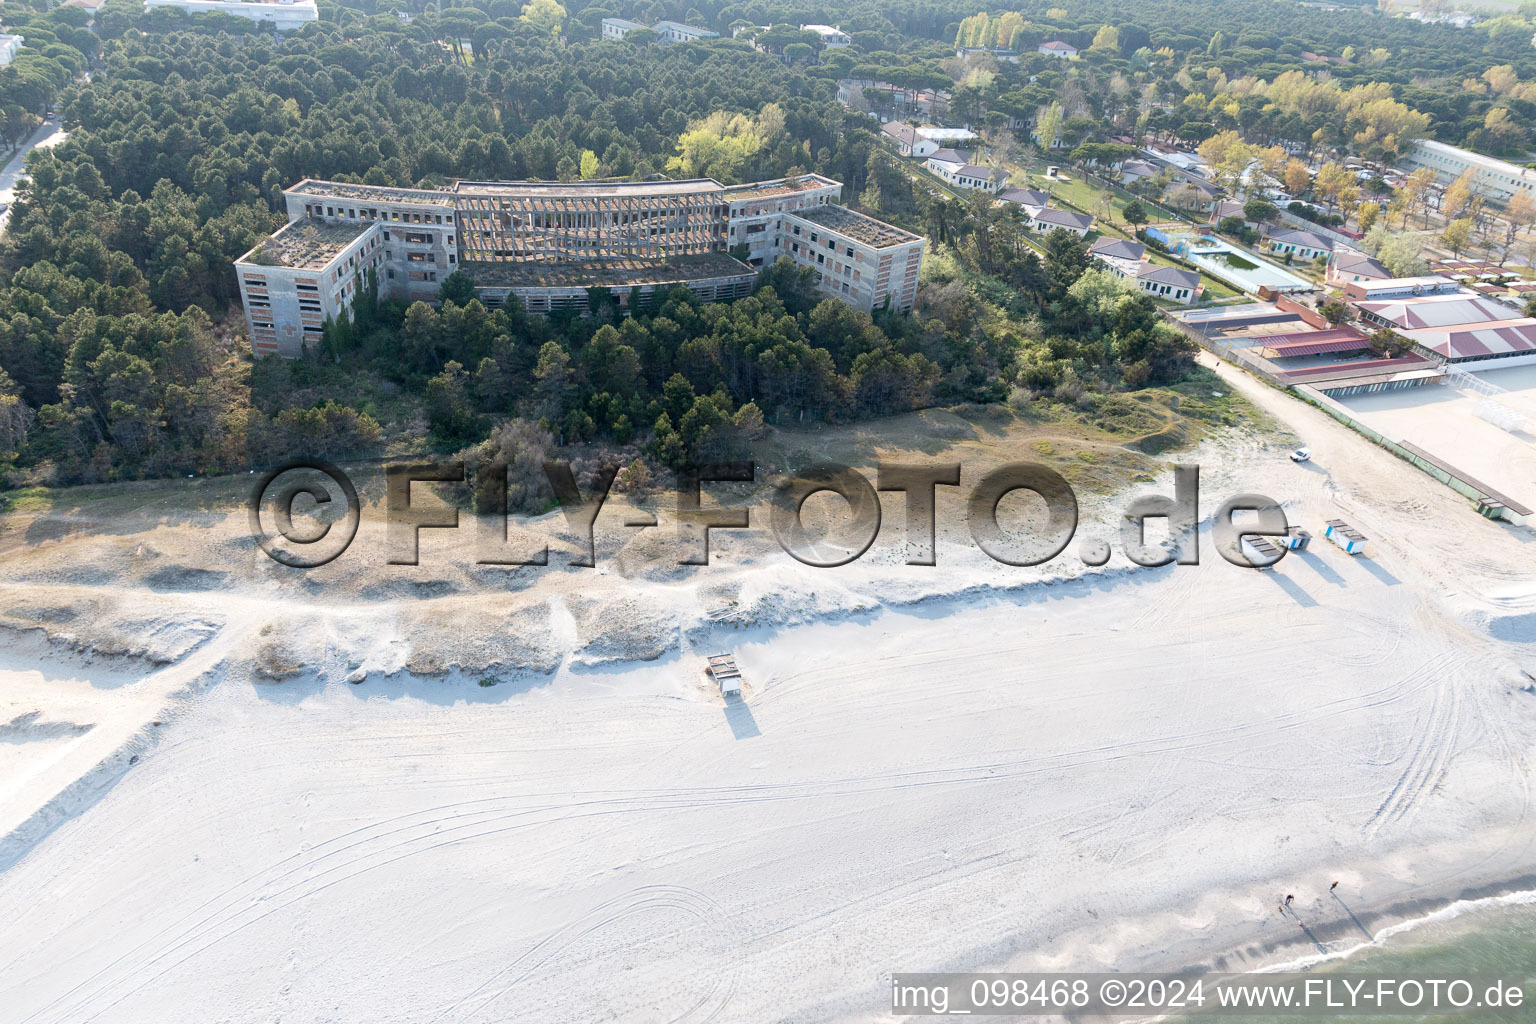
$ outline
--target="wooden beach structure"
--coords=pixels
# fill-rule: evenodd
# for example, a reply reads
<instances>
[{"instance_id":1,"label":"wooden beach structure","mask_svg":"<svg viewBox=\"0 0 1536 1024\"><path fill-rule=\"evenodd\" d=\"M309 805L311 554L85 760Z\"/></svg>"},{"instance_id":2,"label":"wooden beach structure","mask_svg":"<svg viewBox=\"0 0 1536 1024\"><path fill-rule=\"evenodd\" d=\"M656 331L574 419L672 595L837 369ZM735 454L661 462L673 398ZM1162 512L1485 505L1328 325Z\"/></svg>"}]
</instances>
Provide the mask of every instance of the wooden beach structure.
<instances>
[{"instance_id":1,"label":"wooden beach structure","mask_svg":"<svg viewBox=\"0 0 1536 1024\"><path fill-rule=\"evenodd\" d=\"M1326 522L1325 536L1349 554L1354 555L1365 553L1368 542L1366 537L1343 520L1331 519Z\"/></svg>"},{"instance_id":2,"label":"wooden beach structure","mask_svg":"<svg viewBox=\"0 0 1536 1024\"><path fill-rule=\"evenodd\" d=\"M722 697L740 696L741 688L741 675L733 655L728 653L721 653L707 656L707 670L719 687Z\"/></svg>"},{"instance_id":3,"label":"wooden beach structure","mask_svg":"<svg viewBox=\"0 0 1536 1024\"><path fill-rule=\"evenodd\" d=\"M1276 540L1279 545L1289 550L1306 550L1311 540L1311 534L1303 528L1297 525L1289 525L1287 535Z\"/></svg>"},{"instance_id":4,"label":"wooden beach structure","mask_svg":"<svg viewBox=\"0 0 1536 1024\"><path fill-rule=\"evenodd\" d=\"M1264 535L1244 535L1241 539L1243 554L1261 570L1270 569L1283 555L1284 551Z\"/></svg>"}]
</instances>

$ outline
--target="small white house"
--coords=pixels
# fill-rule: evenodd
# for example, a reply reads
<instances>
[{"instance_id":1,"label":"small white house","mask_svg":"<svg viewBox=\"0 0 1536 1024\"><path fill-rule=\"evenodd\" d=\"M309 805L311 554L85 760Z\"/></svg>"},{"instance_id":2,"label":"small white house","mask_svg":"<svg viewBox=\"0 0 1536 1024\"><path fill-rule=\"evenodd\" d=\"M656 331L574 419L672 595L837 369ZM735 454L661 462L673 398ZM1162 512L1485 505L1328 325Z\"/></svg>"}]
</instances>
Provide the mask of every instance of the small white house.
<instances>
[{"instance_id":1,"label":"small white house","mask_svg":"<svg viewBox=\"0 0 1536 1024\"><path fill-rule=\"evenodd\" d=\"M967 151L944 148L931 153L926 160L927 169L937 175L944 177L953 174L971 161L971 153Z\"/></svg>"},{"instance_id":2,"label":"small white house","mask_svg":"<svg viewBox=\"0 0 1536 1024\"><path fill-rule=\"evenodd\" d=\"M882 135L895 146L902 156L926 158L938 152L941 148L938 142L920 133L918 129L908 124L892 121L881 126Z\"/></svg>"},{"instance_id":3,"label":"small white house","mask_svg":"<svg viewBox=\"0 0 1536 1024\"><path fill-rule=\"evenodd\" d=\"M1148 263L1143 265L1137 276L1137 284L1141 291L1154 297L1182 303L1194 302L1201 290L1201 281L1199 273L1174 267L1161 266Z\"/></svg>"},{"instance_id":4,"label":"small white house","mask_svg":"<svg viewBox=\"0 0 1536 1024\"><path fill-rule=\"evenodd\" d=\"M1048 205L1050 197L1047 193L1033 189L1021 188L1008 188L999 193L998 200L1014 203L1024 207L1029 211L1041 209Z\"/></svg>"},{"instance_id":5,"label":"small white house","mask_svg":"<svg viewBox=\"0 0 1536 1024\"><path fill-rule=\"evenodd\" d=\"M799 26L801 30L816 33L821 39L821 43L824 49L832 49L852 46L852 41L848 34L833 26L822 24L807 24Z\"/></svg>"},{"instance_id":6,"label":"small white house","mask_svg":"<svg viewBox=\"0 0 1536 1024\"><path fill-rule=\"evenodd\" d=\"M952 176L948 176L946 180L957 187L981 191L993 192L999 191L1006 186L1006 174L1002 170L982 165L966 164L955 171Z\"/></svg>"},{"instance_id":7,"label":"small white house","mask_svg":"<svg viewBox=\"0 0 1536 1024\"><path fill-rule=\"evenodd\" d=\"M1310 260L1328 256L1334 249L1332 241L1307 231L1288 229L1281 229L1270 233L1269 242L1273 251L1282 255L1289 254L1301 259Z\"/></svg>"},{"instance_id":8,"label":"small white house","mask_svg":"<svg viewBox=\"0 0 1536 1024\"><path fill-rule=\"evenodd\" d=\"M1342 287L1351 283L1389 280L1393 278L1391 271L1378 261L1365 254L1349 249L1341 247L1331 254L1325 276L1325 282L1331 286Z\"/></svg>"},{"instance_id":9,"label":"small white house","mask_svg":"<svg viewBox=\"0 0 1536 1024\"><path fill-rule=\"evenodd\" d=\"M1031 230L1044 233L1059 229L1067 231L1081 238L1092 228L1093 218L1089 215L1046 207L1032 212Z\"/></svg>"},{"instance_id":10,"label":"small white house","mask_svg":"<svg viewBox=\"0 0 1536 1024\"><path fill-rule=\"evenodd\" d=\"M956 187L989 192L998 192L1006 186L1006 174L1000 169L970 163L972 156L970 152L942 149L931 154L926 161L926 168L949 184Z\"/></svg>"},{"instance_id":11,"label":"small white house","mask_svg":"<svg viewBox=\"0 0 1536 1024\"><path fill-rule=\"evenodd\" d=\"M1105 237L1096 241L1090 248L1089 255L1106 269L1122 278L1134 279L1138 277L1145 262L1145 244L1117 238Z\"/></svg>"},{"instance_id":12,"label":"small white house","mask_svg":"<svg viewBox=\"0 0 1536 1024\"><path fill-rule=\"evenodd\" d=\"M1146 161L1137 159L1129 159L1121 163L1117 169L1118 177L1121 185L1130 185L1138 182L1155 178L1159 172L1158 168Z\"/></svg>"},{"instance_id":13,"label":"small white house","mask_svg":"<svg viewBox=\"0 0 1536 1024\"><path fill-rule=\"evenodd\" d=\"M1078 49L1069 44L1059 40L1053 40L1041 43L1038 49L1039 53L1063 59L1069 59L1078 55Z\"/></svg>"}]
</instances>

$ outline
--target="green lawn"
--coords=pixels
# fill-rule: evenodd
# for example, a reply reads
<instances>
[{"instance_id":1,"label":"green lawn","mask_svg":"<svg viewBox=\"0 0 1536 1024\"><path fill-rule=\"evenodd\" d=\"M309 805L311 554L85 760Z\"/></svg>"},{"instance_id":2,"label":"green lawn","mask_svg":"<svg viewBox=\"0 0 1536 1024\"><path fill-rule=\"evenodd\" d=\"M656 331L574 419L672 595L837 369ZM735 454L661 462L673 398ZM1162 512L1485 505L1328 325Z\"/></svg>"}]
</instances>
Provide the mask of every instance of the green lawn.
<instances>
[{"instance_id":1,"label":"green lawn","mask_svg":"<svg viewBox=\"0 0 1536 1024\"><path fill-rule=\"evenodd\" d=\"M1056 199L1096 217L1097 234L1090 232L1090 241L1103 236L1133 239L1135 234L1123 220L1123 209L1137 197L1117 187L1107 186L1086 178L1078 171L1068 171L1063 177L1047 178L1043 172L1027 172L1015 166L1011 171L1010 182L1049 193ZM1204 300L1220 300L1242 295L1240 291L1202 271L1203 295ZM1147 254L1150 261L1157 265L1180 267L1178 261L1149 249ZM1107 192L1113 219L1106 222L1101 213ZM1191 226L1184 222L1169 222L1160 218L1154 223L1163 224L1172 223L1177 230L1188 230ZM1156 207L1146 206L1149 215L1158 213Z\"/></svg>"}]
</instances>

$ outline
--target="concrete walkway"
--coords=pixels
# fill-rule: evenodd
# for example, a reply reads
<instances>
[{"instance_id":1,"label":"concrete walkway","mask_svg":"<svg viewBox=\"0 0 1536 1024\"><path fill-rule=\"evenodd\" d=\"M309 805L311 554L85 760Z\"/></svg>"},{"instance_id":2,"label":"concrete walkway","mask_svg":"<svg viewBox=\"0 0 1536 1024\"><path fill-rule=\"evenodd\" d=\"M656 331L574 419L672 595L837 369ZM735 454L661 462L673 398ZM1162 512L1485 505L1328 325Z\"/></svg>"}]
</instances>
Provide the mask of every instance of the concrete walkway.
<instances>
[{"instance_id":1,"label":"concrete walkway","mask_svg":"<svg viewBox=\"0 0 1536 1024\"><path fill-rule=\"evenodd\" d=\"M5 210L0 213L0 236L8 228L10 204L14 201L16 185L23 176L25 160L32 150L41 147L53 147L69 136L62 128L56 115L44 121L25 145L13 155L0 172L0 203L5 204Z\"/></svg>"}]
</instances>

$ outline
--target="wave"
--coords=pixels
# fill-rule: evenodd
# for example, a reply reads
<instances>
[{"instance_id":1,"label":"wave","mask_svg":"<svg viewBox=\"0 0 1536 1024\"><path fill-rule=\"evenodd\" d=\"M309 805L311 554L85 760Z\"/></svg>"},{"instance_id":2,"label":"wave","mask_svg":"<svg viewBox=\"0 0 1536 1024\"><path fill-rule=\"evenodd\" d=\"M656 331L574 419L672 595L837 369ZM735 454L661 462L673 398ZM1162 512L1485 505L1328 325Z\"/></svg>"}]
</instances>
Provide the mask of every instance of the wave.
<instances>
[{"instance_id":1,"label":"wave","mask_svg":"<svg viewBox=\"0 0 1536 1024\"><path fill-rule=\"evenodd\" d=\"M1345 960L1365 950L1382 948L1388 940L1400 935L1411 933L1427 925L1449 922L1467 914L1514 906L1536 906L1536 890L1521 890L1498 895L1459 900L1420 916L1406 919L1383 928L1368 942L1361 942L1346 949L1310 955L1280 964L1257 969L1252 973L1269 973L1307 971L1326 963Z\"/></svg>"}]
</instances>

